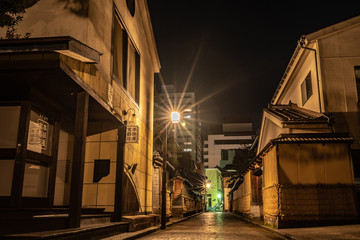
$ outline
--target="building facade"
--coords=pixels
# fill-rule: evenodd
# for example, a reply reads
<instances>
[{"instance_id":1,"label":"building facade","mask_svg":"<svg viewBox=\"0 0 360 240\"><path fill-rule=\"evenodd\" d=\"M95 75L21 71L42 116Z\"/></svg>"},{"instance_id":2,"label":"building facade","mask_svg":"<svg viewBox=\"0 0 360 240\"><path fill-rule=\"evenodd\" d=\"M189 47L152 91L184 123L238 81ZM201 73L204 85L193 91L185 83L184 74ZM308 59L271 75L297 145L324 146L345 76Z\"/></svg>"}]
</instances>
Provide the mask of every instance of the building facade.
<instances>
[{"instance_id":1,"label":"building facade","mask_svg":"<svg viewBox=\"0 0 360 240\"><path fill-rule=\"evenodd\" d=\"M206 210L209 211L223 211L223 203L224 197L223 199L224 194L223 189L223 181L220 170L216 168L207 168L206 170L205 168L206 182Z\"/></svg>"},{"instance_id":2,"label":"building facade","mask_svg":"<svg viewBox=\"0 0 360 240\"><path fill-rule=\"evenodd\" d=\"M204 141L203 155L205 168L214 168L217 166L223 168L227 165L232 163L237 149L243 149L251 146L255 136L256 135L252 128L252 123L223 123L222 126L222 131L217 133L212 133L208 135L207 140Z\"/></svg>"},{"instance_id":3,"label":"building facade","mask_svg":"<svg viewBox=\"0 0 360 240\"><path fill-rule=\"evenodd\" d=\"M145 213L152 211L153 91L154 72L159 72L160 67L148 9L146 1L137 1L133 5L124 0L84 1L79 2L50 0L40 1L28 10L18 28L20 34L31 33L31 39L0 40L1 82L0 110L2 115L0 134L1 171L0 196L2 207L22 212L24 208L45 208L62 207L68 215L58 227L79 227L82 216L82 209L91 208L102 209L116 221L121 220L122 214ZM36 231L39 226L29 224L29 229L16 227L16 223L5 221L2 226L14 224L16 231ZM51 226L51 218L46 224L39 224L43 226Z\"/></svg>"}]
</instances>

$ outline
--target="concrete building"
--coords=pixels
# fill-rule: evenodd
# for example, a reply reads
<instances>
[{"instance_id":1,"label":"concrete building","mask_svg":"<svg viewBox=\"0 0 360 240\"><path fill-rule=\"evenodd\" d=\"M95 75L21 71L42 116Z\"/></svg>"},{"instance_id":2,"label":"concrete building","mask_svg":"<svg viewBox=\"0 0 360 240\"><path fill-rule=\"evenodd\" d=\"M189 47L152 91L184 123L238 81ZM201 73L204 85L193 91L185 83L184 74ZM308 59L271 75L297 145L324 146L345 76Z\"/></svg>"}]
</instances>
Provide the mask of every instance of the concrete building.
<instances>
[{"instance_id":1,"label":"concrete building","mask_svg":"<svg viewBox=\"0 0 360 240\"><path fill-rule=\"evenodd\" d=\"M360 47L357 43L360 39L360 16L328 27L300 38L299 42L274 95L268 108L264 110L258 148L257 155L232 190L235 210L252 215L252 207L258 204L261 210L258 216L264 218L265 223L279 228L301 224L312 225L324 223L345 222L350 222L358 218L356 198L355 194L359 195L359 158L360 122L359 101L360 97L359 86ZM254 204L252 200L254 195L263 195L262 201ZM256 185L262 182L262 186Z\"/></svg>"},{"instance_id":2,"label":"concrete building","mask_svg":"<svg viewBox=\"0 0 360 240\"><path fill-rule=\"evenodd\" d=\"M175 128L171 130L172 134L170 141L173 140L179 149L177 157L185 159L190 158L191 162L190 161L191 168L195 168L196 163L202 163L201 131L200 112L199 106L196 101L195 92L188 92L180 93L176 91L173 85L163 85L159 94L155 98L155 111L159 112L160 119L167 117L165 115L163 118L161 112L165 111L169 118L172 111L179 111L181 116L181 121L179 124L175 124ZM175 139L173 139L175 135Z\"/></svg>"},{"instance_id":3,"label":"concrete building","mask_svg":"<svg viewBox=\"0 0 360 240\"><path fill-rule=\"evenodd\" d=\"M17 27L20 34L31 33L31 39L0 40L0 77L1 81L0 108L1 121L0 132L0 191L1 207L10 209L1 213L19 217L6 220L6 216L1 217L2 233L36 231L53 228L79 227L82 220L86 215L85 209L95 209L115 221L121 221L122 214L143 214L152 212L153 90L154 73L159 72L160 65L146 1L105 0L101 1L66 1L49 0L40 1L27 11L22 21ZM31 214L42 215L49 215L49 210L53 217L29 222L22 224ZM37 212L24 211L28 208L37 208ZM126 139L126 134L133 136Z\"/></svg>"},{"instance_id":4,"label":"concrete building","mask_svg":"<svg viewBox=\"0 0 360 240\"><path fill-rule=\"evenodd\" d=\"M233 160L237 149L243 149L249 147L253 141L256 134L252 128L252 123L223 123L222 126L222 131L209 134L204 142L203 155L205 168L214 168L217 166L223 168L228 164L232 164L232 160Z\"/></svg>"}]
</instances>

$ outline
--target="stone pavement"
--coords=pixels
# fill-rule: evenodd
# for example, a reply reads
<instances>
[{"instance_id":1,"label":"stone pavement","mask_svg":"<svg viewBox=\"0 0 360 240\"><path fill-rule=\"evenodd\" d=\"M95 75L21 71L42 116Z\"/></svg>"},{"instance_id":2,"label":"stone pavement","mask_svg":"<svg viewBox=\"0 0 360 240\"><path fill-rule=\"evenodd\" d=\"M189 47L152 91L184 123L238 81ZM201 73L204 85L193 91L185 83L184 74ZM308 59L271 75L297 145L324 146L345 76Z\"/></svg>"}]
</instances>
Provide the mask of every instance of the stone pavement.
<instances>
[{"instance_id":1,"label":"stone pavement","mask_svg":"<svg viewBox=\"0 0 360 240\"><path fill-rule=\"evenodd\" d=\"M156 225L158 226L155 226L144 229L134 232L127 232L112 236L107 238L102 238L105 240L125 240L136 239L149 234L157 231L160 230L160 225ZM166 227L168 227L176 223L182 222L191 218L199 215L203 213L197 213L186 217L171 217L169 221L169 222L166 223Z\"/></svg>"},{"instance_id":2,"label":"stone pavement","mask_svg":"<svg viewBox=\"0 0 360 240\"><path fill-rule=\"evenodd\" d=\"M342 239L340 240L355 239L360 239L360 224L345 225L337 226L308 227L302 228L274 229L264 225L262 221L254 219L248 219L234 214L230 214L244 221L257 226L259 232L268 232L272 234L274 238L270 236L271 239L285 239L300 240L304 239L329 240ZM104 240L114 240L135 239L143 237L146 239L162 239L163 236L173 236L177 234L181 234L182 228L178 232L172 228L168 229L163 232L162 231L158 232L157 231L161 229L159 225L134 232L129 232L106 238ZM203 213L199 213L188 217L182 218L171 218L167 224L167 228L172 225L192 218L198 216ZM210 226L209 231L214 232L217 225L221 226L227 223L223 223L219 222L217 224ZM231 237L229 238L215 234L211 239L236 239ZM185 239L180 237L176 237L176 239ZM247 238L244 234L242 238L246 239ZM222 213L226 215L231 215L228 213ZM199 234L198 239L202 239ZM155 232L157 232L156 234L150 234ZM265 239L261 237L257 239ZM171 238L163 238L167 240ZM208 212L203 214L209 214ZM168 235L164 232L168 232Z\"/></svg>"},{"instance_id":3,"label":"stone pavement","mask_svg":"<svg viewBox=\"0 0 360 240\"><path fill-rule=\"evenodd\" d=\"M283 237L287 239L298 240L310 239L323 240L335 240L342 239L340 240L355 239L360 239L360 224L342 225L332 226L310 227L296 228L278 229L274 229L270 227L264 225L262 221L254 219L248 219L237 215L239 217L246 221L250 222L270 231L272 231L283 236Z\"/></svg>"}]
</instances>

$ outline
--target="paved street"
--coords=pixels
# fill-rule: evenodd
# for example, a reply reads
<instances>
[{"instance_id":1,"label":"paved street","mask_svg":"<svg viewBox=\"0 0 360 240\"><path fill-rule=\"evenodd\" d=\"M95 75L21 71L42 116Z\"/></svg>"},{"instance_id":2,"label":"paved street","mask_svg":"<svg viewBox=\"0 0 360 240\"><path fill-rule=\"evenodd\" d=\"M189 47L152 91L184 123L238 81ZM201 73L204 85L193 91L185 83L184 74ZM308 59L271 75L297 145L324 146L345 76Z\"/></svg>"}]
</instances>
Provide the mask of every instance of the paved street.
<instances>
[{"instance_id":1,"label":"paved street","mask_svg":"<svg viewBox=\"0 0 360 240\"><path fill-rule=\"evenodd\" d=\"M170 226L165 230L161 230L138 239L165 239L169 240L178 239L217 239L284 239L267 230L250 223L244 221L227 213L222 213L204 213L177 224Z\"/></svg>"}]
</instances>

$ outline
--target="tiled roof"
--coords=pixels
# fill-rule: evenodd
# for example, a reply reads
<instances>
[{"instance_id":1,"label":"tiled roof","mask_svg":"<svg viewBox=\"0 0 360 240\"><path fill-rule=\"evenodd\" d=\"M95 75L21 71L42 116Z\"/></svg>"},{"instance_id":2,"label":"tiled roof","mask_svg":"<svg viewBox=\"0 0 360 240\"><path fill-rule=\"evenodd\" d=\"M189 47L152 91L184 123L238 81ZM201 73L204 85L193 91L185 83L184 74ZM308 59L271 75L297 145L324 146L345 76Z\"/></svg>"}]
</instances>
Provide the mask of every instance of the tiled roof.
<instances>
[{"instance_id":1,"label":"tiled roof","mask_svg":"<svg viewBox=\"0 0 360 240\"><path fill-rule=\"evenodd\" d=\"M289 122L327 122L329 119L326 115L309 110L302 108L299 107L295 104L290 103L287 105L270 105L264 110L267 112L282 121Z\"/></svg>"},{"instance_id":2,"label":"tiled roof","mask_svg":"<svg viewBox=\"0 0 360 240\"><path fill-rule=\"evenodd\" d=\"M319 134L282 134L278 137L274 139L271 140L272 143L291 142L344 142L353 141L354 139L347 134L343 133L323 133Z\"/></svg>"}]
</instances>

